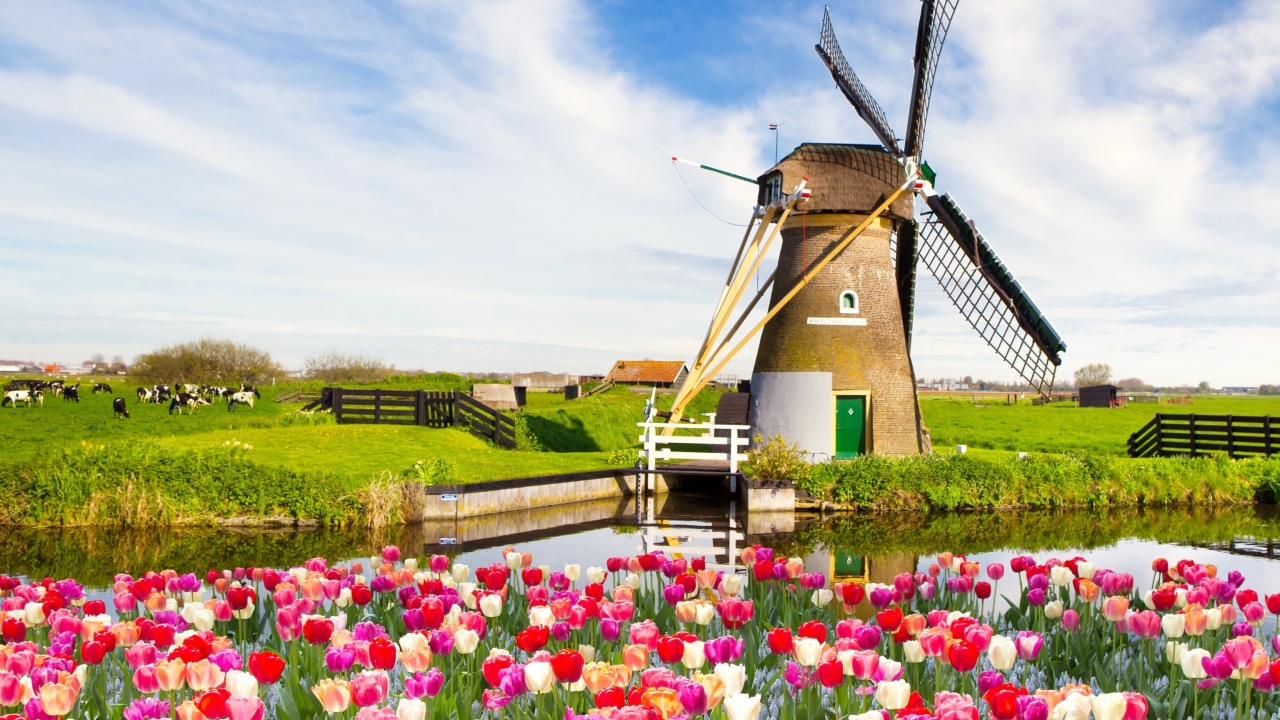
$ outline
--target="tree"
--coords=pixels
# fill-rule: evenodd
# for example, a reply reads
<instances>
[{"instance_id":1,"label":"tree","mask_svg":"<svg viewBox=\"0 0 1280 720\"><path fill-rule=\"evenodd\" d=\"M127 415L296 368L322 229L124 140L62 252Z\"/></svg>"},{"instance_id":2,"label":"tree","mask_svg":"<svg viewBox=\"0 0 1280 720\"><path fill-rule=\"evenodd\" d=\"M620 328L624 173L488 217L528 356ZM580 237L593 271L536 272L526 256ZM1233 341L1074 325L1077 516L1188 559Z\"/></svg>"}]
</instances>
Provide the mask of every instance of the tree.
<instances>
[{"instance_id":1,"label":"tree","mask_svg":"<svg viewBox=\"0 0 1280 720\"><path fill-rule=\"evenodd\" d=\"M1208 393L1212 392L1211 384L1207 381L1201 381L1198 386L1199 392L1204 393Z\"/></svg>"},{"instance_id":2,"label":"tree","mask_svg":"<svg viewBox=\"0 0 1280 720\"><path fill-rule=\"evenodd\" d=\"M1123 390L1130 391L1145 391L1150 388L1142 379L1134 377L1117 380L1114 384Z\"/></svg>"},{"instance_id":3,"label":"tree","mask_svg":"<svg viewBox=\"0 0 1280 720\"><path fill-rule=\"evenodd\" d=\"M205 338L196 341L163 347L137 357L130 371L130 376L142 382L159 383L189 382L194 383L229 384L242 382L259 383L284 372L265 351L228 340Z\"/></svg>"},{"instance_id":4,"label":"tree","mask_svg":"<svg viewBox=\"0 0 1280 720\"><path fill-rule=\"evenodd\" d=\"M1264 384L1259 386L1258 391L1258 395L1280 395L1280 385L1274 384Z\"/></svg>"},{"instance_id":5,"label":"tree","mask_svg":"<svg viewBox=\"0 0 1280 720\"><path fill-rule=\"evenodd\" d=\"M1107 384L1111 381L1112 371L1110 364L1100 363L1091 363L1076 370L1074 374L1075 384L1076 388Z\"/></svg>"},{"instance_id":6,"label":"tree","mask_svg":"<svg viewBox=\"0 0 1280 720\"><path fill-rule=\"evenodd\" d=\"M309 378L331 383L353 382L358 383L373 382L383 380L388 376L390 371L382 360L374 357L334 352L330 352L306 358L304 362L304 374Z\"/></svg>"}]
</instances>

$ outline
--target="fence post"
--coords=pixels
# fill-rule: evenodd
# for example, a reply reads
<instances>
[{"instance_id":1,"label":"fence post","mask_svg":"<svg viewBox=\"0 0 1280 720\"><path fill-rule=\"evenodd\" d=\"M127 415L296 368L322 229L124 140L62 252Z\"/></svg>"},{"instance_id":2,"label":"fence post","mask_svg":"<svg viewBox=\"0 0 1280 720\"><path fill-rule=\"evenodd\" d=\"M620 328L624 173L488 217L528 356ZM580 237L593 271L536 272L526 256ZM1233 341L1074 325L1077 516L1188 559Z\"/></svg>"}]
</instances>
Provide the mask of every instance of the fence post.
<instances>
[{"instance_id":1,"label":"fence post","mask_svg":"<svg viewBox=\"0 0 1280 720\"><path fill-rule=\"evenodd\" d=\"M342 421L342 388L336 387L332 389L331 400L332 408L336 422L341 423Z\"/></svg>"},{"instance_id":2,"label":"fence post","mask_svg":"<svg viewBox=\"0 0 1280 720\"><path fill-rule=\"evenodd\" d=\"M1156 453L1156 457L1164 457L1163 436L1163 422L1161 413L1157 413L1155 417Z\"/></svg>"},{"instance_id":3,"label":"fence post","mask_svg":"<svg viewBox=\"0 0 1280 720\"><path fill-rule=\"evenodd\" d=\"M1265 455L1269 458L1272 454L1272 443L1271 420L1271 416L1264 416L1264 421Z\"/></svg>"},{"instance_id":4,"label":"fence post","mask_svg":"<svg viewBox=\"0 0 1280 720\"><path fill-rule=\"evenodd\" d=\"M415 424L419 426L424 426L427 424L426 419L426 408L424 390L417 390L415 393Z\"/></svg>"},{"instance_id":5,"label":"fence post","mask_svg":"<svg viewBox=\"0 0 1280 720\"><path fill-rule=\"evenodd\" d=\"M736 494L737 490L737 476L738 468L737 445L737 427L730 427L729 440L730 483L730 495ZM730 531L732 533L732 525Z\"/></svg>"},{"instance_id":6,"label":"fence post","mask_svg":"<svg viewBox=\"0 0 1280 720\"><path fill-rule=\"evenodd\" d=\"M460 426L460 406L459 408L460 400L460 391L454 389L453 393L452 412L452 423L455 427Z\"/></svg>"},{"instance_id":7,"label":"fence post","mask_svg":"<svg viewBox=\"0 0 1280 720\"><path fill-rule=\"evenodd\" d=\"M1228 413L1226 422L1227 424L1226 430L1227 434L1227 448L1228 456L1233 459L1235 458L1234 443L1233 420L1233 415Z\"/></svg>"},{"instance_id":8,"label":"fence post","mask_svg":"<svg viewBox=\"0 0 1280 720\"><path fill-rule=\"evenodd\" d=\"M1196 441L1195 418L1195 414L1193 413L1189 415L1189 427L1190 449L1190 457L1196 457Z\"/></svg>"}]
</instances>

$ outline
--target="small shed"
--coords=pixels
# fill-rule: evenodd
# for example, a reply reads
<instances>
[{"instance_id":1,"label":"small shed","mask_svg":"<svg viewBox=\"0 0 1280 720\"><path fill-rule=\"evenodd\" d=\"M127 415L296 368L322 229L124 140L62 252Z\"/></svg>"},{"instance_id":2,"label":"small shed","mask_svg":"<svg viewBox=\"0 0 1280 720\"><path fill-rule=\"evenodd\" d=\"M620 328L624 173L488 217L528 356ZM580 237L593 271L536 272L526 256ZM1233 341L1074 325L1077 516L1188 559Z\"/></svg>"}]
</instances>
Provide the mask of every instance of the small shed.
<instances>
[{"instance_id":1,"label":"small shed","mask_svg":"<svg viewBox=\"0 0 1280 720\"><path fill-rule=\"evenodd\" d=\"M471 394L478 401L492 408L499 410L514 410L524 403L520 403L522 392L526 388L517 388L508 384L475 384Z\"/></svg>"},{"instance_id":2,"label":"small shed","mask_svg":"<svg viewBox=\"0 0 1280 720\"><path fill-rule=\"evenodd\" d=\"M1119 395L1121 388L1110 384L1105 384L1078 388L1079 407L1090 407L1117 408L1123 406L1123 397Z\"/></svg>"},{"instance_id":3,"label":"small shed","mask_svg":"<svg viewBox=\"0 0 1280 720\"><path fill-rule=\"evenodd\" d=\"M668 388L680 385L688 374L688 369L684 361L632 360L618 360L604 380L621 385L641 385Z\"/></svg>"},{"instance_id":4,"label":"small shed","mask_svg":"<svg viewBox=\"0 0 1280 720\"><path fill-rule=\"evenodd\" d=\"M539 391L548 392L559 392L567 386L578 384L579 380L577 376L563 373L537 372L513 373L512 378L512 385L518 387L526 387L535 392Z\"/></svg>"}]
</instances>

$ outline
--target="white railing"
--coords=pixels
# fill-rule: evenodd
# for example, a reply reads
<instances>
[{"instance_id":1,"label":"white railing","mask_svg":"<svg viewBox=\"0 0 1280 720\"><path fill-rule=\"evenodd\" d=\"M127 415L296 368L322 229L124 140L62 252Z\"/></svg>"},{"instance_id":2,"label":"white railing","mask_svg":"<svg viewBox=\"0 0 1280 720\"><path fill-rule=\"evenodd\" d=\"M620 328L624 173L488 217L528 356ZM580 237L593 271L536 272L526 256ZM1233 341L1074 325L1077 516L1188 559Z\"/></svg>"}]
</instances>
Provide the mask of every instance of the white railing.
<instances>
[{"instance_id":1,"label":"white railing","mask_svg":"<svg viewBox=\"0 0 1280 720\"><path fill-rule=\"evenodd\" d=\"M711 413L711 422L698 424L641 422L637 425L644 429L639 441L643 444L641 455L649 471L654 471L658 460L706 460L729 462L729 474L737 474L740 460L745 456L742 451L749 443L749 425L716 424ZM659 447L659 445L702 445L712 447L710 451L676 450L670 447ZM661 430L666 428L702 431L699 435L662 435ZM728 436L716 435L716 431L728 431Z\"/></svg>"}]
</instances>

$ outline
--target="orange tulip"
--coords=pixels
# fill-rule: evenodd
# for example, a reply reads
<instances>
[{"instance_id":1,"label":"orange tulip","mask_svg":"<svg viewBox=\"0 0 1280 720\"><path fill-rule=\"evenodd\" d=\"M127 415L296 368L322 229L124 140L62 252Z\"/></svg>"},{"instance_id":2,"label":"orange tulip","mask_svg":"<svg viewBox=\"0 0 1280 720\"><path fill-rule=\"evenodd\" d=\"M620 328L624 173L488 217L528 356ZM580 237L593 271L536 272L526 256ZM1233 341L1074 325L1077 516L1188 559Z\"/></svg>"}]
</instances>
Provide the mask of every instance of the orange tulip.
<instances>
[{"instance_id":1,"label":"orange tulip","mask_svg":"<svg viewBox=\"0 0 1280 720\"><path fill-rule=\"evenodd\" d=\"M785 563L785 568L786 574L789 579L794 579L804 572L804 561L800 558L790 558Z\"/></svg>"},{"instance_id":2,"label":"orange tulip","mask_svg":"<svg viewBox=\"0 0 1280 720\"><path fill-rule=\"evenodd\" d=\"M155 673L160 691L174 691L182 688L185 680L185 663L179 658L158 661L155 665Z\"/></svg>"},{"instance_id":3,"label":"orange tulip","mask_svg":"<svg viewBox=\"0 0 1280 720\"><path fill-rule=\"evenodd\" d=\"M210 642L211 654L219 652L233 647L231 639L225 636L215 636Z\"/></svg>"},{"instance_id":4,"label":"orange tulip","mask_svg":"<svg viewBox=\"0 0 1280 720\"><path fill-rule=\"evenodd\" d=\"M1111 622L1117 622L1123 619L1128 611L1130 606L1129 597L1116 595L1105 598L1102 603L1102 611L1105 618Z\"/></svg>"},{"instance_id":5,"label":"orange tulip","mask_svg":"<svg viewBox=\"0 0 1280 720\"><path fill-rule=\"evenodd\" d=\"M299 590L303 597L314 603L319 603L323 601L324 595L322 582L318 579L309 578L300 584Z\"/></svg>"},{"instance_id":6,"label":"orange tulip","mask_svg":"<svg viewBox=\"0 0 1280 720\"><path fill-rule=\"evenodd\" d=\"M612 595L615 602L634 602L634 588L628 585L623 584L613 588Z\"/></svg>"},{"instance_id":7,"label":"orange tulip","mask_svg":"<svg viewBox=\"0 0 1280 720\"><path fill-rule=\"evenodd\" d=\"M902 627L906 628L907 633L913 636L919 636L927 627L927 619L924 615L918 614L913 614L904 617L902 623Z\"/></svg>"},{"instance_id":8,"label":"orange tulip","mask_svg":"<svg viewBox=\"0 0 1280 720\"><path fill-rule=\"evenodd\" d=\"M1091 580L1086 578L1079 581L1077 591L1079 596L1087 602L1091 603L1096 600L1100 593L1100 587Z\"/></svg>"},{"instance_id":9,"label":"orange tulip","mask_svg":"<svg viewBox=\"0 0 1280 720\"><path fill-rule=\"evenodd\" d=\"M710 589L715 583L718 573L716 570L710 569L704 569L695 573L699 587Z\"/></svg>"},{"instance_id":10,"label":"orange tulip","mask_svg":"<svg viewBox=\"0 0 1280 720\"><path fill-rule=\"evenodd\" d=\"M320 702L325 711L329 714L343 712L348 709L352 701L351 685L345 680L324 679L312 686L311 691Z\"/></svg>"},{"instance_id":11,"label":"orange tulip","mask_svg":"<svg viewBox=\"0 0 1280 720\"><path fill-rule=\"evenodd\" d=\"M1199 636L1203 634L1207 628L1208 619L1201 606L1197 604L1187 605L1184 611L1185 620L1184 631L1187 635L1195 636Z\"/></svg>"},{"instance_id":12,"label":"orange tulip","mask_svg":"<svg viewBox=\"0 0 1280 720\"><path fill-rule=\"evenodd\" d=\"M696 607L694 603L689 601L681 601L676 603L675 608L675 613L677 620L681 623L693 623L696 617Z\"/></svg>"},{"instance_id":13,"label":"orange tulip","mask_svg":"<svg viewBox=\"0 0 1280 720\"><path fill-rule=\"evenodd\" d=\"M723 680L718 676L714 674L704 674L700 672L695 672L693 676L694 681L702 685L706 693L708 703L707 707L708 711L716 707L724 697L726 690L726 686Z\"/></svg>"},{"instance_id":14,"label":"orange tulip","mask_svg":"<svg viewBox=\"0 0 1280 720\"><path fill-rule=\"evenodd\" d=\"M1203 567L1209 578L1216 578L1218 571L1217 566L1212 564L1204 564Z\"/></svg>"},{"instance_id":15,"label":"orange tulip","mask_svg":"<svg viewBox=\"0 0 1280 720\"><path fill-rule=\"evenodd\" d=\"M659 713L664 720L683 713L683 706L679 699L676 691L669 688L652 687L645 690L641 697L641 705L652 708Z\"/></svg>"},{"instance_id":16,"label":"orange tulip","mask_svg":"<svg viewBox=\"0 0 1280 720\"><path fill-rule=\"evenodd\" d=\"M102 615L100 616L88 616L84 617L81 623L81 639L86 642L93 639L94 635L105 628L110 620L109 616Z\"/></svg>"},{"instance_id":17,"label":"orange tulip","mask_svg":"<svg viewBox=\"0 0 1280 720\"><path fill-rule=\"evenodd\" d=\"M185 673L187 684L194 692L201 692L218 686L224 681L225 673L216 665L205 658L197 661L186 664Z\"/></svg>"},{"instance_id":18,"label":"orange tulip","mask_svg":"<svg viewBox=\"0 0 1280 720\"><path fill-rule=\"evenodd\" d=\"M194 701L189 700L184 702L175 709L177 720L207 720L207 718L200 710Z\"/></svg>"},{"instance_id":19,"label":"orange tulip","mask_svg":"<svg viewBox=\"0 0 1280 720\"><path fill-rule=\"evenodd\" d=\"M606 662L593 662L585 665L582 670L582 679L591 694L595 695L603 690L620 684L614 666Z\"/></svg>"},{"instance_id":20,"label":"orange tulip","mask_svg":"<svg viewBox=\"0 0 1280 720\"><path fill-rule=\"evenodd\" d=\"M623 650L623 661L626 667L633 672L638 672L646 668L649 663L649 653L647 648L643 645L628 645Z\"/></svg>"},{"instance_id":21,"label":"orange tulip","mask_svg":"<svg viewBox=\"0 0 1280 720\"><path fill-rule=\"evenodd\" d=\"M399 655L400 662L408 672L421 672L425 671L430 667L433 657L431 650L424 644L417 647L412 647L407 650L402 649Z\"/></svg>"},{"instance_id":22,"label":"orange tulip","mask_svg":"<svg viewBox=\"0 0 1280 720\"><path fill-rule=\"evenodd\" d=\"M155 613L167 609L169 599L162 593L154 591L144 600L144 605L150 612Z\"/></svg>"},{"instance_id":23,"label":"orange tulip","mask_svg":"<svg viewBox=\"0 0 1280 720\"><path fill-rule=\"evenodd\" d=\"M48 682L41 686L39 694L42 707L45 713L55 716L63 716L68 714L74 706L76 700L78 689L70 684Z\"/></svg>"},{"instance_id":24,"label":"orange tulip","mask_svg":"<svg viewBox=\"0 0 1280 720\"><path fill-rule=\"evenodd\" d=\"M111 627L111 632L116 638L117 645L126 648L131 647L139 641L140 637L140 630L136 624L131 620L118 623Z\"/></svg>"}]
</instances>

